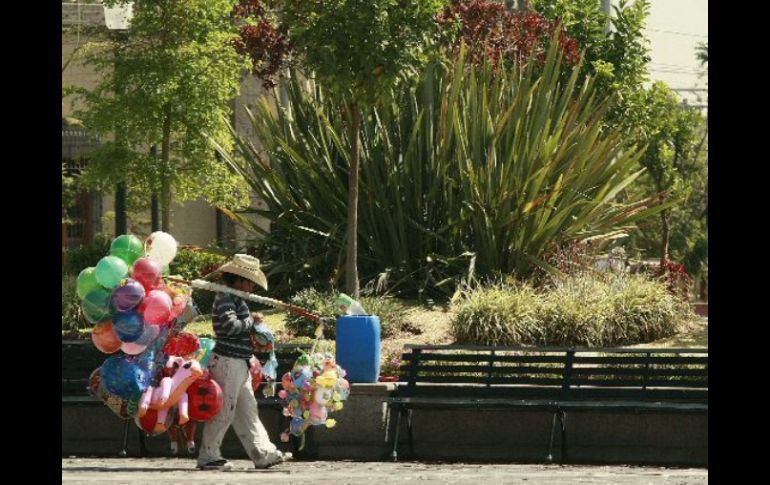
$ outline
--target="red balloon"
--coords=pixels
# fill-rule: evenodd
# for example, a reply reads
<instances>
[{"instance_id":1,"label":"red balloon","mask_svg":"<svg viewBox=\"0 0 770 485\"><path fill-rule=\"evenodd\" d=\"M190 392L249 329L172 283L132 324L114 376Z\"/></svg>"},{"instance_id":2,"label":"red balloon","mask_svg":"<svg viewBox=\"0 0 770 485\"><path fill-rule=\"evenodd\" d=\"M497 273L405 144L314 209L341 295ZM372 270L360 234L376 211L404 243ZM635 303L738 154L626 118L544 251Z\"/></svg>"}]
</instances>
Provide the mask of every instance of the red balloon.
<instances>
[{"instance_id":1,"label":"red balloon","mask_svg":"<svg viewBox=\"0 0 770 485\"><path fill-rule=\"evenodd\" d=\"M178 334L170 336L166 344L163 349L163 352L168 355L187 357L196 352L200 349L200 341L196 335L186 332L181 332Z\"/></svg>"},{"instance_id":2,"label":"red balloon","mask_svg":"<svg viewBox=\"0 0 770 485\"><path fill-rule=\"evenodd\" d=\"M207 373L205 376L195 381L187 390L189 401L189 406L188 413L191 420L198 421L208 421L217 415L221 410L223 406L223 396L221 388L216 381L211 378Z\"/></svg>"},{"instance_id":3,"label":"red balloon","mask_svg":"<svg viewBox=\"0 0 770 485\"><path fill-rule=\"evenodd\" d=\"M162 277L162 268L157 262L147 257L136 260L132 269L132 277L143 285L146 291L148 292L161 286L163 282Z\"/></svg>"},{"instance_id":4,"label":"red balloon","mask_svg":"<svg viewBox=\"0 0 770 485\"><path fill-rule=\"evenodd\" d=\"M95 326L92 332L92 340L97 349L104 353L111 354L118 351L121 347L122 343L114 331L112 321L108 321Z\"/></svg>"},{"instance_id":5,"label":"red balloon","mask_svg":"<svg viewBox=\"0 0 770 485\"><path fill-rule=\"evenodd\" d=\"M157 289L149 292L138 309L143 315L145 323L160 325L167 323L169 321L172 307L172 301L168 294L162 290Z\"/></svg>"}]
</instances>

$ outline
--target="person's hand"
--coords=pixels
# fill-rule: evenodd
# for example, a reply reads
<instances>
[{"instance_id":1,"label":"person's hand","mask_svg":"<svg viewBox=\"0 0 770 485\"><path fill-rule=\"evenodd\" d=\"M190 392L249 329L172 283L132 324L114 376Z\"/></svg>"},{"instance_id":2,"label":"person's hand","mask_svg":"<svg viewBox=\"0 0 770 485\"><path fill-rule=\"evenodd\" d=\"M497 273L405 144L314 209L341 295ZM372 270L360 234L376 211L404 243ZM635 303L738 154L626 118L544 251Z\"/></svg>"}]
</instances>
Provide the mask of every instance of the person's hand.
<instances>
[{"instance_id":1,"label":"person's hand","mask_svg":"<svg viewBox=\"0 0 770 485\"><path fill-rule=\"evenodd\" d=\"M256 325L257 324L258 325L262 323L264 319L264 315L262 313L258 312L252 312L251 315Z\"/></svg>"}]
</instances>

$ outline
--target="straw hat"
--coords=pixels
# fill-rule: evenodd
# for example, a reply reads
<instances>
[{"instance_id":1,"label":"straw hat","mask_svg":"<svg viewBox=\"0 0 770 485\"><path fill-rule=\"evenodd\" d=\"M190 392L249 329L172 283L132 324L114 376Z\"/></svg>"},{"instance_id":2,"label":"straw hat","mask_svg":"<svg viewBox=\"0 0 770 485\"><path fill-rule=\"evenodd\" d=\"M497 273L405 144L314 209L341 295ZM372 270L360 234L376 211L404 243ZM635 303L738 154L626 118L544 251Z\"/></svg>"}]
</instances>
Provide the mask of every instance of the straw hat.
<instances>
[{"instance_id":1,"label":"straw hat","mask_svg":"<svg viewBox=\"0 0 770 485\"><path fill-rule=\"evenodd\" d=\"M218 273L229 273L237 275L247 279L257 284L266 290L268 289L267 278L260 268L260 261L256 258L252 256L244 254L235 254L233 259L216 270L212 275Z\"/></svg>"}]
</instances>

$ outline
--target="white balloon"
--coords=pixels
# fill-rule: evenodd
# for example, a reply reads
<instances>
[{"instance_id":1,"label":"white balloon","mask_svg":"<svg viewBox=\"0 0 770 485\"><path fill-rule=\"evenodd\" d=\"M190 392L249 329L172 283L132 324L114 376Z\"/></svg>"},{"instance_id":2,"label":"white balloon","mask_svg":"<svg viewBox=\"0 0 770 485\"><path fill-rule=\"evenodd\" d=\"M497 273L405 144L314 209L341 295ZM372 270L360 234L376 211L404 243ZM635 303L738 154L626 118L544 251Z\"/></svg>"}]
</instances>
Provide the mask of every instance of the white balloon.
<instances>
[{"instance_id":1,"label":"white balloon","mask_svg":"<svg viewBox=\"0 0 770 485\"><path fill-rule=\"evenodd\" d=\"M169 233L158 231L151 234L148 238L145 245L147 250L147 256L157 262L162 266L166 266L173 260L176 255L178 247L178 243Z\"/></svg>"}]
</instances>

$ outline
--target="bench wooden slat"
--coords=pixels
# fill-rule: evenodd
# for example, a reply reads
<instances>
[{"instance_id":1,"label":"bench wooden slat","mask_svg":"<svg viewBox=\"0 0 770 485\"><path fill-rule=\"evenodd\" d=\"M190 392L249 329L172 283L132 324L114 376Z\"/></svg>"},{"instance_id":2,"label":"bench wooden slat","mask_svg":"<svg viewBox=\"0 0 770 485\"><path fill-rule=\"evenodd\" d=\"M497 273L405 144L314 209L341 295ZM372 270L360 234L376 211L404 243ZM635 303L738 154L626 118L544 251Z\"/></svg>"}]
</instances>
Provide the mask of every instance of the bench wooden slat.
<instances>
[{"instance_id":1,"label":"bench wooden slat","mask_svg":"<svg viewBox=\"0 0 770 485\"><path fill-rule=\"evenodd\" d=\"M491 367L485 366L468 366L426 365L418 364L417 369L421 374L438 373L449 373L466 374L471 373L476 374L480 373L487 374L492 374L498 376L524 374L556 374L561 375L563 372L563 367L547 367L525 366L495 366Z\"/></svg>"},{"instance_id":2,"label":"bench wooden slat","mask_svg":"<svg viewBox=\"0 0 770 485\"><path fill-rule=\"evenodd\" d=\"M572 379L569 386L600 386L605 387L609 386L616 387L628 387L632 388L647 387L679 387L708 388L708 380L684 380L636 379Z\"/></svg>"},{"instance_id":3,"label":"bench wooden slat","mask_svg":"<svg viewBox=\"0 0 770 485\"><path fill-rule=\"evenodd\" d=\"M668 369L638 367L630 368L608 367L599 367L583 368L577 367L572 369L572 374L581 376L592 375L624 375L628 376L632 375L645 376L670 376L674 377L681 376L708 376L708 371L704 369L674 368L666 368Z\"/></svg>"},{"instance_id":4,"label":"bench wooden slat","mask_svg":"<svg viewBox=\"0 0 770 485\"><path fill-rule=\"evenodd\" d=\"M525 399L560 399L563 395L561 388L554 386L526 386L510 387L497 386L489 387L479 384L472 385L468 384L463 385L439 384L423 384L410 389L406 386L399 386L396 398L415 397L422 397L441 400L466 398L487 399L504 399L508 400Z\"/></svg>"},{"instance_id":5,"label":"bench wooden slat","mask_svg":"<svg viewBox=\"0 0 770 485\"><path fill-rule=\"evenodd\" d=\"M421 362L487 362L491 361L495 362L528 363L550 363L563 364L565 357L556 355L531 355L523 356L519 355L479 354L474 355L470 354L432 354L421 354L418 360ZM403 361L410 362L414 359L414 354L405 354L401 357Z\"/></svg>"},{"instance_id":6,"label":"bench wooden slat","mask_svg":"<svg viewBox=\"0 0 770 485\"><path fill-rule=\"evenodd\" d=\"M540 378L520 376L521 377L495 377L489 378L485 376L479 377L460 376L456 375L444 376L432 376L424 375L420 377L419 382L430 383L467 383L490 384L529 384L548 385L561 386L564 380L560 378Z\"/></svg>"},{"instance_id":7,"label":"bench wooden slat","mask_svg":"<svg viewBox=\"0 0 770 485\"><path fill-rule=\"evenodd\" d=\"M671 357L661 356L639 357L605 356L581 356L576 354L574 361L575 364L644 364L654 365L677 364L704 365L708 363L708 357Z\"/></svg>"}]
</instances>

